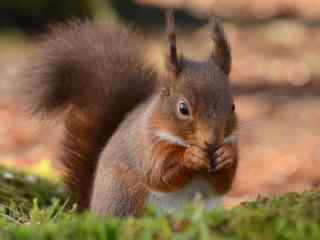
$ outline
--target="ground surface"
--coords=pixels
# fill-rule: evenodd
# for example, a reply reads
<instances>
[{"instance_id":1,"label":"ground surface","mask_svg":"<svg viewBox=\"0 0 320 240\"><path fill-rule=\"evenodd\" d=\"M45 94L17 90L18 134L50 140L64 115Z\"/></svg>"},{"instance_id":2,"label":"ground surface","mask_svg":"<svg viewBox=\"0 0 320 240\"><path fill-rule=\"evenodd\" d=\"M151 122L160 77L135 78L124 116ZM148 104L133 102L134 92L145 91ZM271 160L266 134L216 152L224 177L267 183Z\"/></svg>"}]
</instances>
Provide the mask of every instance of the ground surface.
<instances>
[{"instance_id":1,"label":"ground surface","mask_svg":"<svg viewBox=\"0 0 320 240\"><path fill-rule=\"evenodd\" d=\"M197 239L206 240L213 239L258 240L299 240L305 239L316 240L320 238L320 192L306 192L302 194L289 194L273 199L260 199L255 202L240 205L230 210L217 209L209 213L203 210L201 201L196 202L182 212L171 215L164 215L151 207L141 219L99 219L91 214L75 214L74 209L70 206L61 186L47 181L29 174L17 173L11 170L0 168L0 239L4 240L11 239L22 240L75 239L82 240L93 239L98 240L123 239L157 239L161 240L170 239L182 240L189 239ZM36 197L38 201L31 201Z\"/></svg>"},{"instance_id":2,"label":"ground surface","mask_svg":"<svg viewBox=\"0 0 320 240\"><path fill-rule=\"evenodd\" d=\"M136 2L151 4L159 6L172 7L188 7L192 9L197 9L208 14L213 12L217 14L232 17L236 16L238 17L256 19L268 19L274 17L286 16L303 18L314 21L315 20L319 20L320 12L320 5L318 1L310 0L294 0L296 1L288 0L240 0L242 1L234 0L160 0L136 0Z\"/></svg>"}]
</instances>

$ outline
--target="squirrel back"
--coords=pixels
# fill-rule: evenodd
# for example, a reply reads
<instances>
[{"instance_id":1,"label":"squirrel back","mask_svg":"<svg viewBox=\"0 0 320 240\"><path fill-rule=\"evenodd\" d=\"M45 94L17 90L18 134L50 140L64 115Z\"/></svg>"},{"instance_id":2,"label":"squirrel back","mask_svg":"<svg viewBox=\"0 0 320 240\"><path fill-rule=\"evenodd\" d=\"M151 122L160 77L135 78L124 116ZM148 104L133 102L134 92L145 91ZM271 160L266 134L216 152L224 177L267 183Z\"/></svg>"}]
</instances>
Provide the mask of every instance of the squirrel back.
<instances>
[{"instance_id":1,"label":"squirrel back","mask_svg":"<svg viewBox=\"0 0 320 240\"><path fill-rule=\"evenodd\" d=\"M53 28L51 33L38 45L36 54L23 73L24 75L18 87L19 95L31 113L49 118L65 112L65 129L61 152L59 159L65 168L65 180L81 209L88 207L91 187L96 166L100 153L106 143L126 114L153 92L155 81L155 75L151 68L146 66L141 46L144 39L134 32L125 28L117 29L108 24L72 22Z\"/></svg>"}]
</instances>

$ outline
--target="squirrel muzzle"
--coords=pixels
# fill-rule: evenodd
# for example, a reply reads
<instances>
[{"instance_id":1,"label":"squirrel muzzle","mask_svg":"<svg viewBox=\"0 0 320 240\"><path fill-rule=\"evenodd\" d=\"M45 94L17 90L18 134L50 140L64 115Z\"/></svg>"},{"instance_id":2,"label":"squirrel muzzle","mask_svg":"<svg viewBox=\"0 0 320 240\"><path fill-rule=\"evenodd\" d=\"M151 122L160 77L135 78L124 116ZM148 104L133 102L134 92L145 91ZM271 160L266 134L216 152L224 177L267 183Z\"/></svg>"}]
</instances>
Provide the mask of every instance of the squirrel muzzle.
<instances>
[{"instance_id":1,"label":"squirrel muzzle","mask_svg":"<svg viewBox=\"0 0 320 240\"><path fill-rule=\"evenodd\" d=\"M196 139L197 145L209 151L216 148L222 144L223 144L224 138L225 132L224 134L225 125L225 121L222 119L216 119L216 120L208 122L208 123L201 122L196 125L198 125L196 131Z\"/></svg>"}]
</instances>

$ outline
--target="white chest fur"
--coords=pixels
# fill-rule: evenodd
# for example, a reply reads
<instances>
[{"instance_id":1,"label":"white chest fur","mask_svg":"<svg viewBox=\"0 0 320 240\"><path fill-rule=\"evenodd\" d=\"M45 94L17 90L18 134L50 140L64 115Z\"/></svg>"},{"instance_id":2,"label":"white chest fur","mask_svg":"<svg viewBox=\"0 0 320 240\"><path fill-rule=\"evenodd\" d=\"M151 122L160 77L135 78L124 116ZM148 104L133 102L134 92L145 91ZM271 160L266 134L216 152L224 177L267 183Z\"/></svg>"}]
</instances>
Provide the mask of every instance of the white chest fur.
<instances>
[{"instance_id":1,"label":"white chest fur","mask_svg":"<svg viewBox=\"0 0 320 240\"><path fill-rule=\"evenodd\" d=\"M206 209L209 211L214 208L222 205L222 199L221 195L217 195L208 181L204 177L199 176L194 179L186 186L180 190L175 192L170 193L154 192L150 192L148 199L148 203L150 203L156 206L160 209L165 212L169 212L181 209L194 200L197 195L200 194L204 202Z\"/></svg>"}]
</instances>

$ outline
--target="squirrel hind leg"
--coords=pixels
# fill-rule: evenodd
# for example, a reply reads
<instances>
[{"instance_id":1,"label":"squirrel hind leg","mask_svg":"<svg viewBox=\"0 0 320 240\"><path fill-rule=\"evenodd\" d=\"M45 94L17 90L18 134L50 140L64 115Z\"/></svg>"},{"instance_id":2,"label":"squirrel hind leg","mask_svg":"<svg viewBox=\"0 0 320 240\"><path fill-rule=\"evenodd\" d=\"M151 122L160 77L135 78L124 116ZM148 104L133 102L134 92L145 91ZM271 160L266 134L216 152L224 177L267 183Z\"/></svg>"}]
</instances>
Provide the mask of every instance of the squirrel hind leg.
<instances>
[{"instance_id":1,"label":"squirrel hind leg","mask_svg":"<svg viewBox=\"0 0 320 240\"><path fill-rule=\"evenodd\" d=\"M130 172L132 171L127 171L122 168L116 167L111 168L102 170L100 165L97 169L96 179L95 180L90 204L90 208L98 215L103 217L108 216L124 217L133 216L137 216L141 215L145 206L145 202L147 197L148 192L135 176Z\"/></svg>"}]
</instances>

